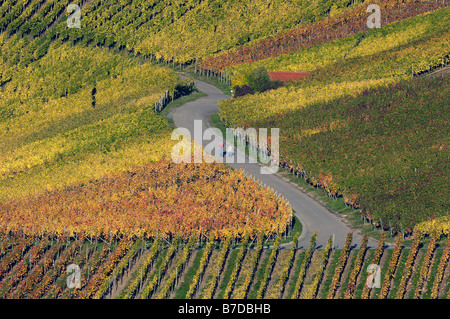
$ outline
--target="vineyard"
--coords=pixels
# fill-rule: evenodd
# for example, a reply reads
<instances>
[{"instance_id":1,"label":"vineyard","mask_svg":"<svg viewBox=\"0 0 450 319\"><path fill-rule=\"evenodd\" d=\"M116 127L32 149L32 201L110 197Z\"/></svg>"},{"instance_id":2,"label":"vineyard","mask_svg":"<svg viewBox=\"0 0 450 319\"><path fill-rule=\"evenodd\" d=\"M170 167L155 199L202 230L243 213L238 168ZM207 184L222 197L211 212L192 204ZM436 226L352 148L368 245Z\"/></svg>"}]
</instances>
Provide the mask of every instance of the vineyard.
<instances>
[{"instance_id":1,"label":"vineyard","mask_svg":"<svg viewBox=\"0 0 450 319\"><path fill-rule=\"evenodd\" d=\"M448 150L448 76L437 79L425 77L411 78L411 74L417 73L428 65L444 64L449 55L448 36L448 8L401 21L378 30L367 31L362 41L355 36L300 51L296 55L300 57L299 64L307 70L316 69L311 76L278 89L221 101L219 115L228 127L280 127L280 145L281 165L294 171L313 185L323 188L332 197L343 196L346 203L361 211L361 215L378 226L382 225L397 232L411 232L416 224L430 220L432 216L445 217L448 213L448 182L446 177ZM296 59L291 56L274 58L272 66L286 62L296 64ZM386 38L396 38L390 42ZM422 33L419 26L424 28Z\"/></svg>"},{"instance_id":2,"label":"vineyard","mask_svg":"<svg viewBox=\"0 0 450 319\"><path fill-rule=\"evenodd\" d=\"M449 297L450 255L450 241L433 236L427 238L416 236L411 248L404 248L400 236L394 249L385 249L383 235L376 249L368 249L366 236L360 249L351 249L352 233L348 234L344 249L333 249L331 238L326 247L317 248L314 235L308 247L297 248L295 244L282 249L279 242L283 235L261 236L245 235L239 239L229 236L219 240L211 233L181 239L176 236L170 238L156 237L145 239L136 235L132 237L113 236L107 240L98 237L61 235L57 237L44 235L27 236L21 230L2 232L0 244L0 298L10 298L83 299L87 298L124 299L245 299L326 299L444 299ZM71 285L73 273L67 270L72 263L79 267L79 287ZM379 265L380 277L375 276L374 286L369 287L371 273L366 271L371 264Z\"/></svg>"},{"instance_id":3,"label":"vineyard","mask_svg":"<svg viewBox=\"0 0 450 319\"><path fill-rule=\"evenodd\" d=\"M0 0L0 299L450 299L450 220L448 215L449 129L449 72L432 77L427 74L450 63L450 10L447 0L379 0L382 28L367 29L367 0L177 0L119 0ZM243 172L218 163L175 163L169 158L176 141L171 139L170 121L157 112L178 97L196 91L192 79L181 80L174 66L210 77L216 75L230 86L249 84L248 76L256 70L309 72L309 76L261 92L219 101L219 116L224 126L238 128L280 128L280 167L323 191L334 200L343 197L347 209L379 230L374 239L365 234L355 243L354 230L349 230L344 245L336 249L333 236L320 245L314 228L308 230L309 245L301 245L305 227L296 217L286 198ZM69 28L68 4L77 4L81 11L81 28Z\"/></svg>"},{"instance_id":4,"label":"vineyard","mask_svg":"<svg viewBox=\"0 0 450 319\"><path fill-rule=\"evenodd\" d=\"M110 53L103 49L75 46L64 44L60 46L52 46L46 56L30 65L26 72L14 71L12 80L2 86L0 93L0 181L0 199L7 199L28 194L31 189L26 185L34 185L33 193L74 182L102 176L106 173L160 159L170 153L173 143L170 138L171 131L165 119L154 113L154 105L167 90L173 96L176 89L188 85L172 71Z\"/></svg>"},{"instance_id":5,"label":"vineyard","mask_svg":"<svg viewBox=\"0 0 450 319\"><path fill-rule=\"evenodd\" d=\"M282 232L293 224L293 213L287 201L264 186L244 175L242 171L235 171L222 164L174 164L169 158L153 162L119 173L113 173L85 183L69 185L34 196L30 196L0 203L0 228L8 230L21 228L24 234L31 236L37 233L42 235L57 236L65 235L69 236L80 235L98 237L131 237L135 235L146 238L158 236L167 237L179 236L184 239L194 235L199 236L203 233L210 233L219 239L231 235L235 237L241 236L245 233L254 236L258 233Z\"/></svg>"},{"instance_id":6,"label":"vineyard","mask_svg":"<svg viewBox=\"0 0 450 319\"><path fill-rule=\"evenodd\" d=\"M345 0L333 5L328 0L322 0L312 4L305 0L277 1L268 0L246 1L209 0L205 1L186 0L169 2L158 0L121 1L84 0L78 1L66 0L62 1L50 0L7 0L0 3L0 34L4 37L10 37L14 43L18 41L24 50L20 53L16 51L8 58L10 61L19 60L21 65L27 65L45 55L51 44L69 42L73 44L99 46L110 48L119 51L125 50L132 51L159 59L171 60L180 63L190 62L221 50L226 50L250 41L269 36L292 28L300 23L306 23L322 19L330 12L343 12L361 1ZM78 4L81 9L81 28L68 29L65 23L68 17L65 10L69 3Z\"/></svg>"},{"instance_id":7,"label":"vineyard","mask_svg":"<svg viewBox=\"0 0 450 319\"><path fill-rule=\"evenodd\" d=\"M448 18L450 9L446 8L388 24L379 29L369 29L332 41L321 43L288 53L247 63L243 63L227 66L226 71L231 74L235 73L233 84L243 86L238 81L242 74L246 74L259 67L264 67L270 71L282 70L287 71L308 71L313 73L315 79L320 80L319 84L328 83L331 78L333 82L356 81L402 76L421 73L432 68L449 62L448 33ZM350 69L351 65L357 65L362 67Z\"/></svg>"},{"instance_id":8,"label":"vineyard","mask_svg":"<svg viewBox=\"0 0 450 319\"><path fill-rule=\"evenodd\" d=\"M293 52L313 47L319 45L354 36L359 33L364 33L368 30L367 25L367 19L369 15L366 11L368 3L366 2L350 8L341 13L334 14L331 11L323 20L303 26L294 28L290 31L281 33L271 37L267 37L250 44L237 47L230 50L206 57L201 63L199 67L216 72L223 70L231 66L243 63L252 63L272 57L278 57ZM447 7L448 1L413 1L381 0L370 2L380 6L383 30L386 24L387 25L413 17ZM389 40L384 42L388 44Z\"/></svg>"},{"instance_id":9,"label":"vineyard","mask_svg":"<svg viewBox=\"0 0 450 319\"><path fill-rule=\"evenodd\" d=\"M312 184L323 189L332 197L343 196L348 205L361 209L362 215L379 224L390 225L397 231L414 227L417 223L429 220L430 216L444 217L448 208L447 193L448 188L446 174L448 170L447 156L448 130L444 117L448 116L447 99L449 77L440 78L414 79L380 88L366 90L358 97L349 96L336 99L329 103L317 103L302 110L287 112L258 121L258 127L276 126L285 133L280 138L281 165L292 169ZM242 117L242 100L222 103L221 114L233 114L233 107L239 107L239 115L238 125L247 125ZM375 104L383 107L374 108Z\"/></svg>"}]
</instances>

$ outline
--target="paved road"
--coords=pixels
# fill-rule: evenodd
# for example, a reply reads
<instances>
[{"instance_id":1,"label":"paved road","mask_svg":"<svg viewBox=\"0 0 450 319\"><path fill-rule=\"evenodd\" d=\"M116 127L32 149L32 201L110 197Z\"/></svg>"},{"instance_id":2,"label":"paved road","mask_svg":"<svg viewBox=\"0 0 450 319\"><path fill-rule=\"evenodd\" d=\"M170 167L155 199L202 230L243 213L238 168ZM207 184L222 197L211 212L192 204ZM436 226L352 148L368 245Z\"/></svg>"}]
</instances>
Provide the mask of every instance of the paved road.
<instances>
[{"instance_id":1,"label":"paved road","mask_svg":"<svg viewBox=\"0 0 450 319\"><path fill-rule=\"evenodd\" d=\"M237 169L242 168L253 176L285 197L289 202L297 217L301 222L303 226L303 232L299 242L299 248L307 248L312 234L318 230L318 235L317 242L318 248L325 246L328 238L334 234L334 247L338 248L342 248L347 234L350 230L349 226L338 216L332 213L314 199L310 197L284 179L278 174L260 174L260 165L248 163L247 160L245 164L233 163L227 164L232 168ZM176 127L180 127L187 128L192 135L194 134L194 120L201 120L203 131L210 127L209 120L210 115L218 111L218 101L230 98L216 87L201 81L195 80L196 87L201 91L208 95L192 102L189 102L178 108L171 111L168 116L172 117ZM359 248L362 237L356 230L353 236L353 245ZM373 240L369 240L369 246L373 248L376 247L377 242Z\"/></svg>"}]
</instances>

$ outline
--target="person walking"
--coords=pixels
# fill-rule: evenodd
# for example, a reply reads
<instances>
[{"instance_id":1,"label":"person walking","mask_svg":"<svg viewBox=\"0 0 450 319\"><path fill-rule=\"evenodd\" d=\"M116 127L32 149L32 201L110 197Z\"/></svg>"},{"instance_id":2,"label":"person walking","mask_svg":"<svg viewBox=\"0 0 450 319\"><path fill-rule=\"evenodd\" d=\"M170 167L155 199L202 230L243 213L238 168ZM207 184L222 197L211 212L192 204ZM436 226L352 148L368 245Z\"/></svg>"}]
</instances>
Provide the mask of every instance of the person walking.
<instances>
[{"instance_id":1,"label":"person walking","mask_svg":"<svg viewBox=\"0 0 450 319\"><path fill-rule=\"evenodd\" d=\"M227 148L227 153L229 157L232 157L234 154L234 149L232 145L230 143Z\"/></svg>"},{"instance_id":2,"label":"person walking","mask_svg":"<svg viewBox=\"0 0 450 319\"><path fill-rule=\"evenodd\" d=\"M222 158L225 154L224 145L223 141L219 146L220 150L220 156L222 156Z\"/></svg>"}]
</instances>

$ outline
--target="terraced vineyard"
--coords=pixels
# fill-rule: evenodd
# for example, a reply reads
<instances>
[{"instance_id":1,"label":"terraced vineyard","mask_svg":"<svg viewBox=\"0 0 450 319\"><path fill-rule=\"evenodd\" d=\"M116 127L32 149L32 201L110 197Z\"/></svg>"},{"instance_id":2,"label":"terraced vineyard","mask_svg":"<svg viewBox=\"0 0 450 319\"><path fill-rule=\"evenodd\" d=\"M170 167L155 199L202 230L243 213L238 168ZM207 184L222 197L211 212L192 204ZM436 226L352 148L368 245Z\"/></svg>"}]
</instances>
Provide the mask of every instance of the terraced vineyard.
<instances>
[{"instance_id":1,"label":"terraced vineyard","mask_svg":"<svg viewBox=\"0 0 450 319\"><path fill-rule=\"evenodd\" d=\"M20 231L11 231L1 236L0 293L1 298L122 298L159 299L164 298L191 299L256 298L261 299L324 298L343 299L354 298L383 299L401 298L440 299L448 298L450 269L450 245L448 240L441 240L439 246L434 245L437 236L430 239L422 238L420 245L408 249L400 245L394 249L384 249L382 245L376 250L331 249L331 245L323 248L316 248L313 241L309 265L305 257L308 252L303 248L276 247L278 240L262 237L234 239L229 237L219 241L205 235L182 240L176 237L164 239L159 237L147 240L137 238L113 237L108 239L83 237L78 238L63 236L55 238L43 236L27 237ZM381 285L368 289L366 283L369 274L366 270L370 264L375 262L374 255L380 256L376 262L381 268ZM74 263L80 267L80 288L68 287L68 266ZM300 286L296 285L301 272L303 281ZM352 236L348 236L350 244Z\"/></svg>"},{"instance_id":2,"label":"terraced vineyard","mask_svg":"<svg viewBox=\"0 0 450 319\"><path fill-rule=\"evenodd\" d=\"M0 299L414 299L450 299L450 220L448 215L449 85L448 71L429 78L428 73L449 64L449 13L448 0L376 0L382 11L382 28L367 29L367 1L357 0L177 0L110 0L0 0ZM335 249L331 234L315 234L301 234L302 228L286 198L243 172L217 163L176 164L169 159L174 144L169 123L159 112L162 98L166 103L196 90L191 79L182 80L174 71L176 65L188 72L217 76L233 86L250 84L249 77L255 71L308 71L311 75L266 91L220 101L219 120L227 127L280 128L280 166L313 186L324 190L330 198L344 197L345 208L364 221L362 241L355 243L351 227L342 249ZM81 9L81 28L67 27L72 17L67 10L70 3ZM365 225L368 220L373 228L378 245L368 238ZM345 239L345 229L338 236Z\"/></svg>"},{"instance_id":3,"label":"terraced vineyard","mask_svg":"<svg viewBox=\"0 0 450 319\"><path fill-rule=\"evenodd\" d=\"M277 89L221 101L219 115L228 127L258 128L275 127L280 128L280 149L281 165L294 171L312 185L323 188L331 197L342 196L347 204L361 211L361 215L372 221L376 226L387 225L396 232L400 231L411 232L416 224L430 220L431 216L445 218L448 210L448 184L446 180L448 148L448 127L447 123L448 111L448 76L433 78L415 76L425 70L447 64L449 54L448 33L449 7L387 25L380 29L368 30L359 34L254 63L234 66L229 69L246 74L257 67L266 66L270 71L285 67L292 70L312 71L312 75Z\"/></svg>"}]
</instances>

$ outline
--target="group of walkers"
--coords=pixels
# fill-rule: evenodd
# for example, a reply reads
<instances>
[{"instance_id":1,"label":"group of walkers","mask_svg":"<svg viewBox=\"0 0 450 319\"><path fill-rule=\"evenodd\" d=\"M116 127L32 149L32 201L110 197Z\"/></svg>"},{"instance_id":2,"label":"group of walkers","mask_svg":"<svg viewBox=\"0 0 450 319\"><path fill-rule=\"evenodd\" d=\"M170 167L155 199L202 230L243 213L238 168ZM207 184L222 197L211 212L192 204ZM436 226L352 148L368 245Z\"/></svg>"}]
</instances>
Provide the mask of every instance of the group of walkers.
<instances>
[{"instance_id":1,"label":"group of walkers","mask_svg":"<svg viewBox=\"0 0 450 319\"><path fill-rule=\"evenodd\" d=\"M234 154L234 149L232 145L230 144L229 143L225 151L225 146L223 142L219 145L220 151L220 156L225 156L225 154L228 154L229 157L232 157Z\"/></svg>"}]
</instances>

